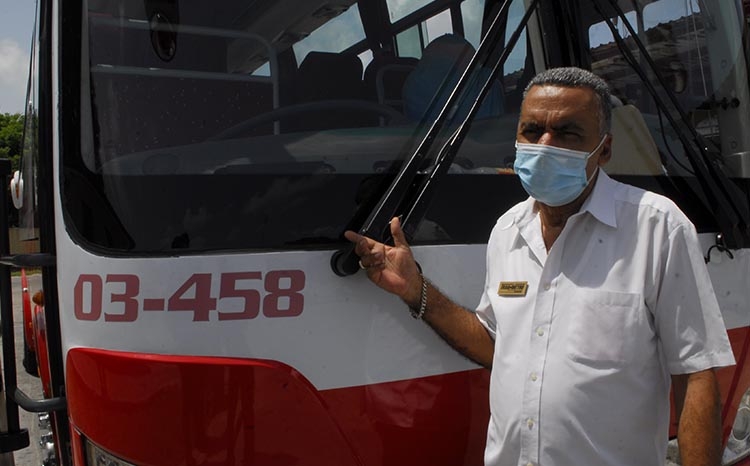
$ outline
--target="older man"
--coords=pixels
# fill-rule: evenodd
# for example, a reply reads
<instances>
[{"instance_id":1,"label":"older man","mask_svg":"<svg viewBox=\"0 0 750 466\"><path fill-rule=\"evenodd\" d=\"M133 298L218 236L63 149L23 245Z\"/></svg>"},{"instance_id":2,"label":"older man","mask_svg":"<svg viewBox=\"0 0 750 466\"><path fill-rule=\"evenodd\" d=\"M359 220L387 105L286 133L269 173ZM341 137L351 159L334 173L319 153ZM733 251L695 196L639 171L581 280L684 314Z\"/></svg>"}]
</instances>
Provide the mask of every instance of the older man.
<instances>
[{"instance_id":1,"label":"older man","mask_svg":"<svg viewBox=\"0 0 750 466\"><path fill-rule=\"evenodd\" d=\"M672 382L680 415L678 435L683 465L717 465L721 458L719 397L713 368L733 364L733 356L692 224L669 199L614 181L601 169L611 157L609 86L592 73L576 68L559 68L538 74L527 87L518 125L515 170L530 198L514 206L499 219L488 240L486 286L476 313L454 303L422 277L396 218L392 222L393 248L347 231L368 277L381 288L395 294L457 350L492 371L490 387L491 412L485 456L486 465L586 466L591 465L663 465L665 457L669 419L669 387Z\"/></svg>"}]
</instances>

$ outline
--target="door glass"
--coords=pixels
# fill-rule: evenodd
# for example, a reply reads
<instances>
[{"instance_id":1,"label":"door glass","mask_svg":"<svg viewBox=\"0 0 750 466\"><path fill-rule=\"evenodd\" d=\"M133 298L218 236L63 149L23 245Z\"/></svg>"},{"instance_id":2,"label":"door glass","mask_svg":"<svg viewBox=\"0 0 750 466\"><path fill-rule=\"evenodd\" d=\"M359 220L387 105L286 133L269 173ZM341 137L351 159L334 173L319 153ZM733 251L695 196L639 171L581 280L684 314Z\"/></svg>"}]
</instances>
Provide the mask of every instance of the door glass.
<instances>
[{"instance_id":1,"label":"door glass","mask_svg":"<svg viewBox=\"0 0 750 466\"><path fill-rule=\"evenodd\" d=\"M32 44L30 70L27 88L22 151L17 183L19 190L21 205L18 211L18 224L19 238L22 243L22 252L26 253L39 252L39 247L38 239L39 235L36 202L37 204L37 169L39 153L39 108L38 96L39 78L38 74L39 58L39 49L38 32L35 24Z\"/></svg>"}]
</instances>

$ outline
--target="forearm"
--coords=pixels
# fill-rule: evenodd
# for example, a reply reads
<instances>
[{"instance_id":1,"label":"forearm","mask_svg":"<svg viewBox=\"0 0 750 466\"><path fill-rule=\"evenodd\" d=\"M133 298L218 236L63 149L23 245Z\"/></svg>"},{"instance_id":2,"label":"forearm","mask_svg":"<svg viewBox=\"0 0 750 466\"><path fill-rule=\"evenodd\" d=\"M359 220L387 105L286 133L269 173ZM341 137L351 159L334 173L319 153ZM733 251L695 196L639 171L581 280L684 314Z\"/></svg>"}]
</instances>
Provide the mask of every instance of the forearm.
<instances>
[{"instance_id":1,"label":"forearm","mask_svg":"<svg viewBox=\"0 0 750 466\"><path fill-rule=\"evenodd\" d=\"M712 370L708 370L686 376L676 376L682 378L675 383L676 393L676 402L681 396L676 392L684 389L684 402L679 416L678 439L683 466L717 466L721 464L721 424L720 399L715 376Z\"/></svg>"},{"instance_id":2,"label":"forearm","mask_svg":"<svg viewBox=\"0 0 750 466\"><path fill-rule=\"evenodd\" d=\"M452 301L433 285L429 284L427 288L427 304L423 318L446 342L463 355L486 368L491 368L494 350L494 342L484 327L477 318L474 313ZM419 308L419 301L407 302L411 307Z\"/></svg>"}]
</instances>

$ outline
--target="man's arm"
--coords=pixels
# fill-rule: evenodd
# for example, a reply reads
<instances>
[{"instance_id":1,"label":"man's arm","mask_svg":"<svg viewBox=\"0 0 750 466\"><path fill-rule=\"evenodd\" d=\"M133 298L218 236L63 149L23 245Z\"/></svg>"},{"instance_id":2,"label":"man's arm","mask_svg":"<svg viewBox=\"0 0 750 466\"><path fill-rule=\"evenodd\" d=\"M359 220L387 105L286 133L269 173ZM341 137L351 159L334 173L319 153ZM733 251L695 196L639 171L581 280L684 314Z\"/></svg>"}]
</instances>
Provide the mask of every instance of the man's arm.
<instances>
[{"instance_id":1,"label":"man's arm","mask_svg":"<svg viewBox=\"0 0 750 466\"><path fill-rule=\"evenodd\" d=\"M360 258L360 263L365 269L369 279L379 287L398 296L410 307L419 308L421 303L422 283L423 278L419 271L409 246L406 241L398 218L393 218L390 227L394 243L392 247L350 231L345 232L345 237L355 244L355 252ZM427 305L423 318L442 338L463 355L487 368L491 368L494 349L494 342L484 327L472 312L454 303L430 283L427 288Z\"/></svg>"},{"instance_id":2,"label":"man's arm","mask_svg":"<svg viewBox=\"0 0 750 466\"><path fill-rule=\"evenodd\" d=\"M678 440L681 460L683 466L719 466L721 462L721 424L720 397L717 382L713 368L699 372L672 376L672 383L678 423Z\"/></svg>"}]
</instances>

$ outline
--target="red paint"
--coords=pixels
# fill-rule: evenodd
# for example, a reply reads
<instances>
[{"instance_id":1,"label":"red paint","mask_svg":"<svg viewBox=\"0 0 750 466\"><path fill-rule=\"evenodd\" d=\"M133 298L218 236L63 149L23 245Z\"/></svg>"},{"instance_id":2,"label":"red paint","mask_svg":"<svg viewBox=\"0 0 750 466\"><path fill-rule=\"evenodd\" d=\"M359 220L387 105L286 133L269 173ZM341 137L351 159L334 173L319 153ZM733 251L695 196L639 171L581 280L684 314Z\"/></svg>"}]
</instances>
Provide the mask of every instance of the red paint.
<instances>
[{"instance_id":1,"label":"red paint","mask_svg":"<svg viewBox=\"0 0 750 466\"><path fill-rule=\"evenodd\" d=\"M28 279L25 272L25 269L21 269L22 304L23 316L24 338L26 343L32 351L35 351L34 336L32 317L32 312L31 299L28 284Z\"/></svg>"},{"instance_id":2,"label":"red paint","mask_svg":"<svg viewBox=\"0 0 750 466\"><path fill-rule=\"evenodd\" d=\"M211 274L194 274L167 300L168 311L193 311L193 321L209 321L210 311L215 310L217 306L217 300L211 297ZM192 297L183 297L187 294L192 295Z\"/></svg>"},{"instance_id":3,"label":"red paint","mask_svg":"<svg viewBox=\"0 0 750 466\"><path fill-rule=\"evenodd\" d=\"M82 274L79 277L74 288L74 314L78 320L89 321L96 321L101 317L102 309L102 300L103 286L101 277L93 274ZM89 289L90 302L88 308L84 308L84 294L87 284Z\"/></svg>"},{"instance_id":4,"label":"red paint","mask_svg":"<svg viewBox=\"0 0 750 466\"><path fill-rule=\"evenodd\" d=\"M67 361L69 414L74 429L115 455L143 466L171 464L198 465L351 465L374 466L399 464L420 465L481 465L488 419L488 372L480 369L411 380L319 391L292 368L278 362L227 358L149 355L79 348L70 350ZM750 370L745 363L717 370L724 408L724 433L728 435L742 394L750 385ZM728 331L737 361L745 357L750 331L747 327ZM750 459L738 464L750 466Z\"/></svg>"},{"instance_id":5,"label":"red paint","mask_svg":"<svg viewBox=\"0 0 750 466\"><path fill-rule=\"evenodd\" d=\"M272 271L267 274L265 282L265 290L269 293L264 297L263 304L263 309L265 317L293 317L298 316L302 313L304 305L304 297L300 292L304 289L305 283L305 276L303 271L297 270L290 270L288 271ZM279 307L280 298L288 298L288 307L284 308ZM283 288L282 283L288 279L289 285Z\"/></svg>"},{"instance_id":6,"label":"red paint","mask_svg":"<svg viewBox=\"0 0 750 466\"><path fill-rule=\"evenodd\" d=\"M725 444L732 427L742 396L750 386L750 369L747 364L748 350L750 343L750 327L735 328L727 331L737 365L717 369L716 374L719 385L722 404L722 417L723 421L722 428L723 440ZM677 424L673 405L671 416L670 437L675 437L677 433ZM738 464L746 464L750 466L750 462Z\"/></svg>"},{"instance_id":7,"label":"red paint","mask_svg":"<svg viewBox=\"0 0 750 466\"><path fill-rule=\"evenodd\" d=\"M736 361L736 366L717 370L717 377L720 385L723 410L722 414L723 422L722 430L725 443L732 428L737 411L743 395L750 386L750 367L748 367L748 360L750 349L750 327L745 327L727 331Z\"/></svg>"},{"instance_id":8,"label":"red paint","mask_svg":"<svg viewBox=\"0 0 750 466\"><path fill-rule=\"evenodd\" d=\"M70 429L71 433L71 445L73 461L73 465L86 465L85 454L82 436L72 425ZM90 466L96 466L94 465L87 465Z\"/></svg>"},{"instance_id":9,"label":"red paint","mask_svg":"<svg viewBox=\"0 0 750 466\"><path fill-rule=\"evenodd\" d=\"M172 464L193 465L352 465L481 466L488 418L488 372L480 369L419 379L323 391L318 391L300 374L292 368L278 362L225 358L149 355L80 348L69 350L67 361L67 390L71 423L83 435L117 456L143 466Z\"/></svg>"},{"instance_id":10,"label":"red paint","mask_svg":"<svg viewBox=\"0 0 750 466\"><path fill-rule=\"evenodd\" d=\"M252 319L258 316L260 310L261 295L256 289L237 289L237 282L244 280L261 280L262 276L260 272L239 272L235 273L226 273L222 274L219 299L229 297L240 298L244 300L243 310L235 311L230 310L219 313L219 321L230 320Z\"/></svg>"},{"instance_id":11,"label":"red paint","mask_svg":"<svg viewBox=\"0 0 750 466\"><path fill-rule=\"evenodd\" d=\"M43 394L46 399L52 397L51 384L51 379L49 363L48 348L46 337L46 328L44 307L37 305L34 308L32 321L34 330L34 342L36 350L36 354L39 376L42 383Z\"/></svg>"},{"instance_id":12,"label":"red paint","mask_svg":"<svg viewBox=\"0 0 750 466\"><path fill-rule=\"evenodd\" d=\"M120 314L116 314L105 312L105 321L112 322L132 322L136 320L138 315L138 309L139 305L137 299L140 282L138 277L134 275L124 274L108 274L106 277L106 283L122 283L124 287L123 293L111 293L110 303L122 303L124 311Z\"/></svg>"}]
</instances>

